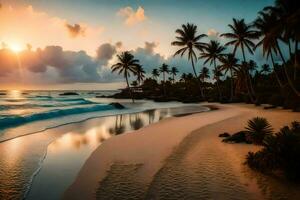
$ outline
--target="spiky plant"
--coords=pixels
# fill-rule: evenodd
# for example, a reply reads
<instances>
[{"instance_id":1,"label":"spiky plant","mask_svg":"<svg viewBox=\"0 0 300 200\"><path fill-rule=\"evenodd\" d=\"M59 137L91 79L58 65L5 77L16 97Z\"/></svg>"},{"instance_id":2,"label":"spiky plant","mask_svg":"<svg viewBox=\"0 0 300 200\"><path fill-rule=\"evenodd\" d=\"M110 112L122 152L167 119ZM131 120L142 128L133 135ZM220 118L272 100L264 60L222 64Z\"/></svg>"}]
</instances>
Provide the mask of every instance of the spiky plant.
<instances>
[{"instance_id":1,"label":"spiky plant","mask_svg":"<svg viewBox=\"0 0 300 200\"><path fill-rule=\"evenodd\" d=\"M258 145L263 145L264 140L265 138L273 133L273 130L267 119L260 117L256 117L248 121L248 123L247 127L245 127L248 137L247 137L250 141L251 142Z\"/></svg>"}]
</instances>

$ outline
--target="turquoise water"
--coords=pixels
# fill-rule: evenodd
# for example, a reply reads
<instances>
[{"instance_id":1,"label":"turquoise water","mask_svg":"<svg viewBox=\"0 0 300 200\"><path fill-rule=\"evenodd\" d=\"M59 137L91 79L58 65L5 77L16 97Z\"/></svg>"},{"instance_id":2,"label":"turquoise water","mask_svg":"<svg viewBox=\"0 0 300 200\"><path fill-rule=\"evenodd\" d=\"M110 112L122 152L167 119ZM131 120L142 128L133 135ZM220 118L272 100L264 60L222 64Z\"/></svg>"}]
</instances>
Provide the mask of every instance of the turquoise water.
<instances>
[{"instance_id":1,"label":"turquoise water","mask_svg":"<svg viewBox=\"0 0 300 200\"><path fill-rule=\"evenodd\" d=\"M203 111L207 111L207 109L202 107L193 105L187 106L177 102L163 103L156 103L148 101L139 101L132 105L129 100L101 99L94 97L102 91L94 92L80 92L78 96L60 96L58 92L28 92L24 94L14 91L12 95L0 96L0 103L0 199L22 199L24 196L27 199L59 199L66 188L72 183L83 164L93 151L106 140L116 135L138 129L149 124L154 123L164 118L179 114ZM109 105L109 103L119 101L126 106L126 109L120 110ZM11 120L9 124L3 121ZM185 106L183 109L179 107Z\"/></svg>"}]
</instances>

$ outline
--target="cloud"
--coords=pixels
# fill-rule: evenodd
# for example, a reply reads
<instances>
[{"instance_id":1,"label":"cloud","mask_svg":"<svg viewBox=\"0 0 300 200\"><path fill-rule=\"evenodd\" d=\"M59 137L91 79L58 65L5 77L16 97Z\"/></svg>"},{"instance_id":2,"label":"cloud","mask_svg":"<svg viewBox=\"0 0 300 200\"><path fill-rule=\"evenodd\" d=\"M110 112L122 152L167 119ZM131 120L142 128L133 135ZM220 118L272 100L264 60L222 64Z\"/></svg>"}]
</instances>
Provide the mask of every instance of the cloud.
<instances>
[{"instance_id":1,"label":"cloud","mask_svg":"<svg viewBox=\"0 0 300 200\"><path fill-rule=\"evenodd\" d=\"M78 51L83 49L92 56L99 45L94 41L99 41L99 38L103 38L104 27L99 25L95 26L84 22L79 22L71 26L66 19L50 15L48 13L35 9L31 6L27 6L14 4L11 7L8 3L4 4L0 12L0 43L4 42L9 46L16 43L23 47L25 47L27 43L30 43L35 50L38 47L45 47L51 45L57 45L62 46L66 49ZM22 21L22 27L20 24L20 18ZM73 36L77 36L75 41ZM84 35L86 37L78 37Z\"/></svg>"},{"instance_id":2,"label":"cloud","mask_svg":"<svg viewBox=\"0 0 300 200\"><path fill-rule=\"evenodd\" d=\"M133 8L128 6L128 7L121 8L117 13L117 15L123 17L125 20L125 25L132 26L142 22L146 20L147 18L145 14L145 10L140 5L136 11L135 12Z\"/></svg>"},{"instance_id":3,"label":"cloud","mask_svg":"<svg viewBox=\"0 0 300 200\"><path fill-rule=\"evenodd\" d=\"M164 63L168 64L171 67L176 67L178 68L180 73L188 73L192 72L191 65L189 61L188 61L186 57L172 57L174 56L167 57L155 51L159 46L159 44L154 42L145 42L143 47L139 47L132 51L133 55L138 59L139 59L141 64L142 64L144 69L148 75L149 76L151 76L151 72L154 68L158 68L159 67ZM197 63L195 68L199 67L199 64Z\"/></svg>"},{"instance_id":4,"label":"cloud","mask_svg":"<svg viewBox=\"0 0 300 200\"><path fill-rule=\"evenodd\" d=\"M117 47L108 43L101 45L98 49L98 57L94 58L90 56L84 51L66 51L60 46L48 46L43 49L38 48L35 52L29 49L20 52L17 57L15 53L8 49L0 49L0 82L13 83L20 83L21 80L31 83L44 83L48 84L69 83L93 83L114 82L124 80L120 76L111 73L110 67L108 67L108 61L115 55Z\"/></svg>"},{"instance_id":5,"label":"cloud","mask_svg":"<svg viewBox=\"0 0 300 200\"><path fill-rule=\"evenodd\" d=\"M96 57L97 59L102 61L103 63L103 64L107 65L109 60L111 60L114 55L116 54L117 50L116 51L117 47L117 46L121 45L118 43L117 42L116 46L113 45L109 43L105 43L105 44L100 45L97 50L96 53L97 53L97 57Z\"/></svg>"},{"instance_id":6,"label":"cloud","mask_svg":"<svg viewBox=\"0 0 300 200\"><path fill-rule=\"evenodd\" d=\"M67 24L66 22L65 27L66 27L69 34L71 38L75 38L79 36L85 36L85 28L82 27L82 26L78 24L74 24L73 27L71 24Z\"/></svg>"},{"instance_id":7,"label":"cloud","mask_svg":"<svg viewBox=\"0 0 300 200\"><path fill-rule=\"evenodd\" d=\"M105 43L98 46L96 53L97 53L95 57L91 57L84 51L69 51L65 50L60 46L47 46L44 48L38 48L36 51L29 48L19 53L18 56L9 49L0 49L0 83L19 84L25 85L28 84L42 85L40 84L63 84L86 83L108 83L124 81L123 76L116 73L112 73L110 67L112 64L116 62L116 55L124 50L122 42L118 42L116 43ZM191 72L191 67L186 58L172 57L165 57L161 54L156 52L159 44L154 42L145 42L143 47L139 47L131 51L136 58L139 59L149 77L152 69L157 68L163 63L167 63L170 67L177 66L181 73L186 72Z\"/></svg>"},{"instance_id":8,"label":"cloud","mask_svg":"<svg viewBox=\"0 0 300 200\"><path fill-rule=\"evenodd\" d=\"M209 29L207 33L208 37L212 40L220 39L219 38L220 33L214 29Z\"/></svg>"}]
</instances>

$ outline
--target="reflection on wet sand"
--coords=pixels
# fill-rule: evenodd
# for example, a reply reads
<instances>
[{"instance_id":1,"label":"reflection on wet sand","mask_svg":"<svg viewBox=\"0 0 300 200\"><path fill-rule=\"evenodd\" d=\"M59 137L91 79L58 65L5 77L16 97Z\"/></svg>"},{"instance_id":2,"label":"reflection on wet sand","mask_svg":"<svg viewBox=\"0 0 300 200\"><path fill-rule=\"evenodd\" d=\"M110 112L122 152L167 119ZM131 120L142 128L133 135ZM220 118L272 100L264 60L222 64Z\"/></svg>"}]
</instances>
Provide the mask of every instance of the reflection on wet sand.
<instances>
[{"instance_id":1,"label":"reflection on wet sand","mask_svg":"<svg viewBox=\"0 0 300 200\"><path fill-rule=\"evenodd\" d=\"M180 108L171 108L155 110L153 109L138 113L127 114L123 114L95 119L92 119L81 123L69 125L64 129L60 131L58 128L56 134L61 136L48 145L47 156L43 163L43 167L39 173L35 178L27 199L40 199L42 196L44 200L49 199L59 199L65 190L72 182L85 161L96 148L103 142L113 136L134 130L136 130L165 118L185 113L191 113L205 111L205 108L198 106L188 106ZM53 175L54 172L68 172L66 173L57 174ZM49 195L49 187L52 187L51 195ZM54 176L56 178L50 178Z\"/></svg>"}]
</instances>

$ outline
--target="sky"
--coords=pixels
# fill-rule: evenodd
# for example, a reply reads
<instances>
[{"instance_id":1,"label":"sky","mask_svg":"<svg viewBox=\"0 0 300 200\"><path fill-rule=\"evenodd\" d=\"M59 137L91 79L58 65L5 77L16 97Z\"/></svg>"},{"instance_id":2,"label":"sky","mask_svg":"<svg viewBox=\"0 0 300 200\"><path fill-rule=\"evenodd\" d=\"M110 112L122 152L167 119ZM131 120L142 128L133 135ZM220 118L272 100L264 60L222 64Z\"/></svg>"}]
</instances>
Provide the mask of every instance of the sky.
<instances>
[{"instance_id":1,"label":"sky","mask_svg":"<svg viewBox=\"0 0 300 200\"><path fill-rule=\"evenodd\" d=\"M259 10L268 5L272 5L274 0L228 0L224 1L214 0L107 0L0 0L0 42L2 46L0 50L0 89L71 89L76 86L76 89L116 89L124 86L124 81L122 77L111 73L110 67L116 60L116 55L125 50L131 51L140 61L148 74L154 68L164 63L177 67L182 72L191 72L190 63L184 58L173 58L172 56L177 48L170 45L175 38L175 30L185 23L190 22L197 25L199 33L209 34L209 39L218 39L222 44L224 39L219 37L220 33L229 31L227 24L231 23L233 17L238 18L245 18L246 22L250 22L255 19ZM252 57L262 63L260 54ZM198 71L204 66L199 62Z\"/></svg>"}]
</instances>

